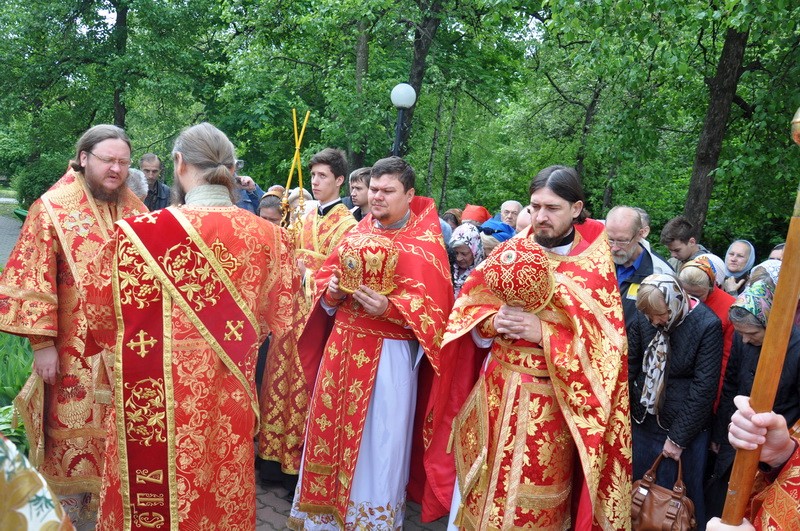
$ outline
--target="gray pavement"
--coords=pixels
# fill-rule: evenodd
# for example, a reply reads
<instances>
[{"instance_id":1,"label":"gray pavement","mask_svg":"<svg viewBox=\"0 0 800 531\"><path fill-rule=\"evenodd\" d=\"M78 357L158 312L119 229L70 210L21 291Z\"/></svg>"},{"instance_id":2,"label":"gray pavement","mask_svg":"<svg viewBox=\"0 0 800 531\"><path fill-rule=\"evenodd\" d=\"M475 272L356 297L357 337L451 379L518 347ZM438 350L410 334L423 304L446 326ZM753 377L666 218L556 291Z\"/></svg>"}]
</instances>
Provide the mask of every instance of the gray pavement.
<instances>
[{"instance_id":1,"label":"gray pavement","mask_svg":"<svg viewBox=\"0 0 800 531\"><path fill-rule=\"evenodd\" d=\"M257 485L257 499L256 503L257 515L257 530L259 531L287 529L286 524L291 505L285 498L288 492L280 486L264 487ZM15 218L0 216L0 265L5 265L19 235L22 223ZM404 529L418 531L438 531L446 529L446 517L432 523L424 524L420 522L420 506L414 503L408 503Z\"/></svg>"},{"instance_id":2,"label":"gray pavement","mask_svg":"<svg viewBox=\"0 0 800 531\"><path fill-rule=\"evenodd\" d=\"M2 216L0 216L0 265L5 266L11 251L16 243L19 235L22 224L18 219Z\"/></svg>"},{"instance_id":3,"label":"gray pavement","mask_svg":"<svg viewBox=\"0 0 800 531\"><path fill-rule=\"evenodd\" d=\"M285 498L287 490L282 487L277 486L265 488L257 484L257 499L256 503L257 517L256 531L277 530L287 529L286 524L291 505ZM420 508L419 504L408 502L406 512L404 530L425 531L441 531L447 528L447 516L430 523L420 523Z\"/></svg>"}]
</instances>

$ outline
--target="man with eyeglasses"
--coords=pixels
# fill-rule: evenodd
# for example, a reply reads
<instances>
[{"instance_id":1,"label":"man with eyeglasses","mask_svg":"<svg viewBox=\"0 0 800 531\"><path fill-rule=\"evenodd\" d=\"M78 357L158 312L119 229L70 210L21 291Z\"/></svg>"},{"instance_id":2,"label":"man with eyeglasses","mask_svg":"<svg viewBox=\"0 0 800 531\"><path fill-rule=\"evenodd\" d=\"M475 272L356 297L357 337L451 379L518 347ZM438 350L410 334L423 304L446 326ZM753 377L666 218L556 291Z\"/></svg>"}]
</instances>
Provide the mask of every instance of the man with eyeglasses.
<instances>
[{"instance_id":1,"label":"man with eyeglasses","mask_svg":"<svg viewBox=\"0 0 800 531\"><path fill-rule=\"evenodd\" d=\"M170 205L170 189L160 178L163 168L160 158L155 153L146 153L140 157L139 164L139 168L145 175L148 185L148 192L144 202L150 211L165 208Z\"/></svg>"},{"instance_id":2,"label":"man with eyeglasses","mask_svg":"<svg viewBox=\"0 0 800 531\"><path fill-rule=\"evenodd\" d=\"M612 258L616 266L616 273L622 299L626 329L636 314L636 299L639 285L643 279L654 273L665 274L674 274L672 267L659 255L652 251L648 251L642 243L644 232L641 214L634 208L626 206L615 206L608 213L606 219L606 230L608 235Z\"/></svg>"},{"instance_id":3,"label":"man with eyeglasses","mask_svg":"<svg viewBox=\"0 0 800 531\"><path fill-rule=\"evenodd\" d=\"M16 245L0 278L0 330L28 337L34 352L33 373L15 402L22 414L31 449L30 459L46 479L77 529L93 529L96 516L92 497L99 494L106 434L104 421L110 402L110 388L105 361L100 353L87 348L87 316L83 303L83 288L78 284L98 249L110 238L117 220L146 211L146 207L126 186L131 153L130 141L123 129L110 125L98 125L88 130L77 142L75 158L70 163L67 173L32 205Z\"/></svg>"}]
</instances>

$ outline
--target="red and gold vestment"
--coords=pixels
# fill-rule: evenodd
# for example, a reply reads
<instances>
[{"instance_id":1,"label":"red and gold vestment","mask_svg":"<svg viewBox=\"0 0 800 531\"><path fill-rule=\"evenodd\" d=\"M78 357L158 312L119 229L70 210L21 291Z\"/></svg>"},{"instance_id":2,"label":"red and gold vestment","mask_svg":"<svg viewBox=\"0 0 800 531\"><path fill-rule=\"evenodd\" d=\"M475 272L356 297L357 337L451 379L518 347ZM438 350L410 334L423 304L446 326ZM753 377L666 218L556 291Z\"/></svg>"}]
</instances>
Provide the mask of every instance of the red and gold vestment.
<instances>
[{"instance_id":1,"label":"red and gold vestment","mask_svg":"<svg viewBox=\"0 0 800 531\"><path fill-rule=\"evenodd\" d=\"M295 269L287 232L239 208L186 206L179 209L173 207L120 221L114 238L106 247L97 268L106 274L87 277L87 306L98 319L89 321L94 339L114 352L114 406L110 421L98 529L197 528L253 529L255 525L255 483L252 441L257 429L258 406L254 372L258 347L270 331L280 338L290 326L291 279Z\"/></svg>"},{"instance_id":2,"label":"red and gold vestment","mask_svg":"<svg viewBox=\"0 0 800 531\"><path fill-rule=\"evenodd\" d=\"M453 299L448 261L434 204L430 198L416 197L412 198L410 218L403 228L392 230L378 229L370 214L352 231L352 235L379 234L388 238L399 252L394 278L395 288L388 296L389 306L382 316L371 316L350 296L336 310L332 331L325 345L315 341L316 330L329 318L319 303L334 270L340 268L338 250L334 251L316 276L317 301L300 344L304 367L310 372L315 363L307 361L322 358L310 408L301 483L295 504L308 515L332 514L340 526L344 525L368 407L373 392L384 340L391 339L418 341L432 370L438 372L442 337ZM301 527L303 522L290 519L290 527ZM425 393L425 386L420 382L419 393ZM362 526L369 519L358 519ZM419 399L425 405L426 396Z\"/></svg>"},{"instance_id":3,"label":"red and gold vestment","mask_svg":"<svg viewBox=\"0 0 800 531\"><path fill-rule=\"evenodd\" d=\"M455 418L449 445L454 456L461 502L456 524L465 529L564 529L574 524L571 519L572 498L588 493L593 529L626 529L630 527L631 447L627 378L627 347L622 309L613 263L602 224L591 220L575 226L578 234L568 256L547 253L554 270L556 288L550 303L537 313L543 325L541 345L496 336L483 372ZM445 345L463 336L495 315L503 302L488 288L480 265L467 281L448 321ZM442 508L449 507L450 486L439 476L429 476ZM442 367L443 378L471 364L461 360L459 365ZM442 455L426 455L426 461L442 462ZM517 237L533 237L528 228ZM433 408L447 406L445 398ZM521 289L526 279L518 279ZM440 429L450 429L445 421Z\"/></svg>"},{"instance_id":4,"label":"red and gold vestment","mask_svg":"<svg viewBox=\"0 0 800 531\"><path fill-rule=\"evenodd\" d=\"M45 385L36 373L32 374L15 402L23 418L31 449L30 460L46 479L55 494L99 493L106 433L104 422L109 396L96 386L105 380L105 371L96 350L87 349L86 315L78 284L96 253L111 236L115 220L147 210L126 187L116 205L93 200L82 174L69 170L30 209L16 245L0 278L0 330L29 337L34 350L55 344L58 355L59 373L56 385Z\"/></svg>"},{"instance_id":5,"label":"red and gold vestment","mask_svg":"<svg viewBox=\"0 0 800 531\"><path fill-rule=\"evenodd\" d=\"M752 499L749 511L748 518L757 530L781 530L800 529L800 446L797 446L793 454L772 482L769 482L764 474L758 473L754 488L755 495ZM800 445L800 423L796 423L791 431L796 443Z\"/></svg>"},{"instance_id":6,"label":"red and gold vestment","mask_svg":"<svg viewBox=\"0 0 800 531\"><path fill-rule=\"evenodd\" d=\"M307 379L301 365L297 350L297 343L307 321L313 299L314 275L346 233L356 225L355 218L345 205L339 203L322 217L315 208L305 216L295 244L296 259L303 260L306 267L305 282L294 290L292 327L290 333L279 340L273 338L269 348L260 397L261 418L258 441L258 454L263 459L279 462L284 472L296 475L299 471L304 431L314 379ZM319 330L319 334L324 336L325 330Z\"/></svg>"}]
</instances>

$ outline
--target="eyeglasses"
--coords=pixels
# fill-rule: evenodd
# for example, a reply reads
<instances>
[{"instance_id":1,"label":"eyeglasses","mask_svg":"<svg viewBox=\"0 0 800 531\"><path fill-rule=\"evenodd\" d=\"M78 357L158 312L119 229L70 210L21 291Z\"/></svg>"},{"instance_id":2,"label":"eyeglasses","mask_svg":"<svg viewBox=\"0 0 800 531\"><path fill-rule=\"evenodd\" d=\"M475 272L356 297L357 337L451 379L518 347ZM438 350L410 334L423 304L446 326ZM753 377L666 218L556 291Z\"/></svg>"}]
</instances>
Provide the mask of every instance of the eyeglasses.
<instances>
[{"instance_id":1,"label":"eyeglasses","mask_svg":"<svg viewBox=\"0 0 800 531\"><path fill-rule=\"evenodd\" d=\"M613 247L615 246L618 247L627 247L634 240L621 240L609 239L609 245Z\"/></svg>"},{"instance_id":2,"label":"eyeglasses","mask_svg":"<svg viewBox=\"0 0 800 531\"><path fill-rule=\"evenodd\" d=\"M121 167L129 167L132 163L131 159L123 159L111 158L97 155L90 151L86 152L88 153L96 158L100 161L106 164L111 165L117 164Z\"/></svg>"}]
</instances>

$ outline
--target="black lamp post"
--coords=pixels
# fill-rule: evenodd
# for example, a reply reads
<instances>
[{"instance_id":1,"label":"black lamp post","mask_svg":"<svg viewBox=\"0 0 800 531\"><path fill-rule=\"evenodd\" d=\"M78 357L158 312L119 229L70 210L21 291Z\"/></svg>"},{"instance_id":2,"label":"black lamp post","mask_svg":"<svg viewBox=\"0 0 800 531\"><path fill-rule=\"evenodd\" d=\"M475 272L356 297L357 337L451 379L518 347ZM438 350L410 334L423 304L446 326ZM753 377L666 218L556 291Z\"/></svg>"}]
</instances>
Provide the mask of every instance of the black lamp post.
<instances>
[{"instance_id":1,"label":"black lamp post","mask_svg":"<svg viewBox=\"0 0 800 531\"><path fill-rule=\"evenodd\" d=\"M391 100L393 104L398 110L398 114L395 134L395 138L392 150L393 156L400 156L401 131L402 127L404 111L412 107L416 100L416 93L413 87L406 83L400 83L393 88L391 92Z\"/></svg>"}]
</instances>

